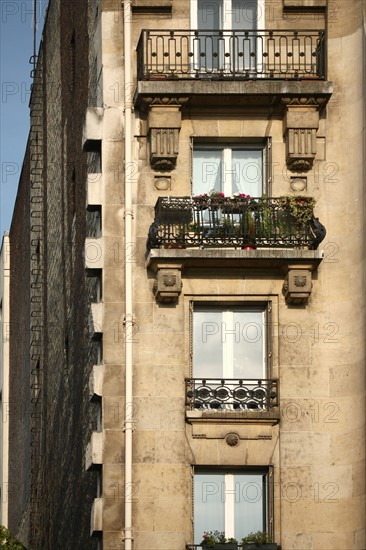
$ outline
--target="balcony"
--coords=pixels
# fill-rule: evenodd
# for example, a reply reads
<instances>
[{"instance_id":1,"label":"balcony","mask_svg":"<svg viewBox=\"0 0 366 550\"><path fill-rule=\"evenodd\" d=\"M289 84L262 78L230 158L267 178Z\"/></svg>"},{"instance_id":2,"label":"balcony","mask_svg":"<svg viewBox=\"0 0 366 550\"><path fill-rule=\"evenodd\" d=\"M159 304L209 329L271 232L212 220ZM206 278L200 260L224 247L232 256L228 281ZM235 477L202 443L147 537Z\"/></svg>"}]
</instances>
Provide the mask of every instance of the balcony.
<instances>
[{"instance_id":1,"label":"balcony","mask_svg":"<svg viewBox=\"0 0 366 550\"><path fill-rule=\"evenodd\" d=\"M161 248L228 248L254 250L262 248L297 249L316 250L326 234L325 229L314 215L313 210L315 201L309 197L252 198L244 196L232 197L215 197L205 195L196 197L160 197L155 205L155 219L150 228L148 242L148 249Z\"/></svg>"},{"instance_id":2,"label":"balcony","mask_svg":"<svg viewBox=\"0 0 366 550\"><path fill-rule=\"evenodd\" d=\"M326 50L325 31L289 30L211 30L163 30L143 30L137 48L139 80L162 79L170 80L187 79L250 80L258 78L276 80L296 80L310 78L324 80L326 76Z\"/></svg>"},{"instance_id":3,"label":"balcony","mask_svg":"<svg viewBox=\"0 0 366 550\"><path fill-rule=\"evenodd\" d=\"M317 249L327 233L325 228L314 215L313 209L315 202L311 197L284 196L275 198L227 197L202 195L198 197L159 197L155 207L155 220L150 226L147 244L148 252L146 266L157 274L153 290L157 301L161 303L172 303L177 301L181 292L184 272L191 273L190 268L199 269L235 269L256 270L271 269L270 277L274 279L279 275L285 275L283 290L286 302L290 305L307 304L312 288L312 273L323 259L323 252Z\"/></svg>"}]
</instances>

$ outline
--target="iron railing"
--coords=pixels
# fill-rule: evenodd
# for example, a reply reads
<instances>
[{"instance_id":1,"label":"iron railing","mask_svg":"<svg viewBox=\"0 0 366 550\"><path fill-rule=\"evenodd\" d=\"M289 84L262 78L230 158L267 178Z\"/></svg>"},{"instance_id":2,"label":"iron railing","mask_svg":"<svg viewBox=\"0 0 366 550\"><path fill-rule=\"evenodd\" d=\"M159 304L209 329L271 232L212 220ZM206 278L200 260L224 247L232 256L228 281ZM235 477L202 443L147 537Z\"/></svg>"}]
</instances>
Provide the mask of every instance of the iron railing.
<instances>
[{"instance_id":1,"label":"iron railing","mask_svg":"<svg viewBox=\"0 0 366 550\"><path fill-rule=\"evenodd\" d=\"M262 78L269 79L326 79L326 35L324 30L203 30L159 30L142 30L137 48L138 70L138 80L161 79L189 79L193 78L244 79Z\"/></svg>"},{"instance_id":2,"label":"iron railing","mask_svg":"<svg viewBox=\"0 0 366 550\"><path fill-rule=\"evenodd\" d=\"M313 214L314 199L307 197L249 198L234 197L229 198L199 196L201 197L159 197L155 207L155 220L150 227L147 245L149 249L162 247L171 248L185 248L189 247L212 248L222 247L229 248L295 248L316 249L325 236L325 228Z\"/></svg>"},{"instance_id":3,"label":"iron railing","mask_svg":"<svg viewBox=\"0 0 366 550\"><path fill-rule=\"evenodd\" d=\"M224 379L212 378L208 379L196 378L190 378L185 380L186 386L186 405L189 410L236 410L267 411L279 405L278 383L278 379Z\"/></svg>"}]
</instances>

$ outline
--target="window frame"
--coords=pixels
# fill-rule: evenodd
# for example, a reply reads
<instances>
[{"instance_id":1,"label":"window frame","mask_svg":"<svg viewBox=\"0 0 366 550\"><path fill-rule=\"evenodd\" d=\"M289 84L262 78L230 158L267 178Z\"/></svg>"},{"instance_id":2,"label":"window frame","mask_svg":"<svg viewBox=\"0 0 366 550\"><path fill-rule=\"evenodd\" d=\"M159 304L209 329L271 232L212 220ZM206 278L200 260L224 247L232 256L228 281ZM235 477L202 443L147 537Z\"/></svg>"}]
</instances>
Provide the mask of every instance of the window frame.
<instances>
[{"instance_id":1,"label":"window frame","mask_svg":"<svg viewBox=\"0 0 366 550\"><path fill-rule=\"evenodd\" d=\"M193 532L195 544L199 544L202 539L202 533L197 532L195 508L195 481L196 475L210 473L217 475L229 475L227 474L248 476L256 474L261 476L265 479L264 486L265 493L262 505L262 515L263 531L266 531L273 539L274 535L274 466L270 464L268 465L252 465L243 467L239 466L196 465L192 465L192 506ZM224 506L225 512L224 523L225 527L224 531L227 538L231 537L235 537L235 503L231 498L226 503L226 494L234 496L236 501L237 494L230 491L225 491L225 499ZM248 533L240 535L240 539L254 529L248 525ZM229 517L225 517L228 513Z\"/></svg>"},{"instance_id":2,"label":"window frame","mask_svg":"<svg viewBox=\"0 0 366 550\"><path fill-rule=\"evenodd\" d=\"M194 152L200 149L209 151L219 150L223 150L223 162L225 163L229 157L227 151L231 150L230 162L232 158L232 151L236 149L249 150L262 150L262 184L261 182L262 191L259 196L265 195L270 197L272 192L272 141L271 137L255 137L233 138L224 138L220 139L209 137L197 137L195 136L191 138L190 148L191 150L190 160L191 170L191 195L195 195L194 188ZM224 194L232 194L232 184L231 187L231 192ZM231 170L225 170L226 174ZM228 185L226 182L226 189L228 189Z\"/></svg>"},{"instance_id":3,"label":"window frame","mask_svg":"<svg viewBox=\"0 0 366 550\"><path fill-rule=\"evenodd\" d=\"M194 336L194 313L196 307L196 312L201 307L216 309L221 308L232 308L233 310L236 308L258 308L259 311L263 307L264 317L264 327L265 331L263 344L264 348L264 354L263 358L264 362L264 374L263 379L268 379L272 377L272 359L273 355L272 350L273 346L272 317L272 300L268 299L266 300L241 300L231 301L219 300L215 301L199 300L191 300L190 303L189 331L190 337L190 377L194 379L194 352L193 348Z\"/></svg>"}]
</instances>

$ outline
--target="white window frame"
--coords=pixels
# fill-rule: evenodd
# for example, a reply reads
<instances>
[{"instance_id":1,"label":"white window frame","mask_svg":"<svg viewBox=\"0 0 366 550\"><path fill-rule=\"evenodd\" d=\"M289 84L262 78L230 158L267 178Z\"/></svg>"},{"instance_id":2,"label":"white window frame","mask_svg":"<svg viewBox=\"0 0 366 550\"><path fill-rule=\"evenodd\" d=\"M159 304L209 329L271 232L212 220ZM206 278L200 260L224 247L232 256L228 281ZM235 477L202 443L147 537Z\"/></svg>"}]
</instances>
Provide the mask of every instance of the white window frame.
<instances>
[{"instance_id":1,"label":"white window frame","mask_svg":"<svg viewBox=\"0 0 366 550\"><path fill-rule=\"evenodd\" d=\"M271 176L271 138L247 138L244 140L223 140L222 142L212 141L212 138L192 138L191 145L191 194L197 194L194 188L194 179L193 162L195 151L200 150L223 150L222 158L223 174L223 183L222 192L229 197L232 193L232 180L229 175L233 173L231 169L232 156L233 150L238 149L249 150L262 150L262 180L261 185L262 191L259 196L265 195L270 196L272 179Z\"/></svg>"},{"instance_id":2,"label":"white window frame","mask_svg":"<svg viewBox=\"0 0 366 550\"><path fill-rule=\"evenodd\" d=\"M262 477L261 491L262 507L262 530L273 536L273 507L274 503L273 494L273 466L264 467L260 466L256 467L238 468L216 468L209 466L193 467L193 481L192 485L193 499L194 525L194 538L195 544L199 544L202 540L203 530L212 530L209 525L207 527L203 526L199 529L197 525L196 508L195 504L197 499L201 499L201 503L208 502L211 494L214 495L216 490L223 505L224 518L223 519L224 531L226 538L239 538L238 542L250 532L258 530L257 526L253 527L245 522L245 517L241 523L243 530L239 533L235 531L235 508L242 498L246 498L248 502L256 503L258 496L252 492L250 487L245 493L235 486L234 476L249 476L257 475ZM203 476L207 475L209 480L210 474L223 476L224 482L216 487L210 487L206 495L202 494L195 495L196 481L197 476ZM206 516L207 517L210 511L208 509Z\"/></svg>"},{"instance_id":3,"label":"white window frame","mask_svg":"<svg viewBox=\"0 0 366 550\"><path fill-rule=\"evenodd\" d=\"M262 339L263 358L262 379L270 378L271 374L272 340L272 336L271 329L272 325L271 321L272 303L268 301L262 302L256 302L248 301L244 303L228 302L229 303L215 302L192 302L191 309L190 330L192 351L191 356L191 374L192 378L200 378L200 376L196 376L196 369L194 351L194 318L195 312L205 309L214 311L221 310L223 314L222 326L233 327L233 314L234 310L244 310L263 313L262 330L263 330ZM234 360L233 351L232 340L226 339L222 342L223 360L222 378L227 379L238 378L233 371ZM257 376L246 376L245 379L261 379ZM217 378L215 375L210 378ZM249 341L246 345L250 345Z\"/></svg>"}]
</instances>

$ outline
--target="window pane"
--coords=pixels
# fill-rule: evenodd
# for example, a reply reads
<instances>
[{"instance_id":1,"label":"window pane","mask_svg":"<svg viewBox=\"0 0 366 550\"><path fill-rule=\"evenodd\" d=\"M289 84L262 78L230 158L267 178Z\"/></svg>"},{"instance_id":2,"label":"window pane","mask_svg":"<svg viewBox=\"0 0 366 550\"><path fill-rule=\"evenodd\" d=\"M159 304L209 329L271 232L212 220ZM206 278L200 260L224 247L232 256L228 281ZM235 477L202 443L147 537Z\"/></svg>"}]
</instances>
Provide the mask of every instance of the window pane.
<instances>
[{"instance_id":1,"label":"window pane","mask_svg":"<svg viewBox=\"0 0 366 550\"><path fill-rule=\"evenodd\" d=\"M251 195L253 197L260 197L263 192L263 160L262 149L233 149L232 156L232 169L233 173L232 192L235 193L243 193Z\"/></svg>"},{"instance_id":2,"label":"window pane","mask_svg":"<svg viewBox=\"0 0 366 550\"><path fill-rule=\"evenodd\" d=\"M213 531L215 530L224 531L225 520L224 501L223 489L224 483L224 475L215 473L195 474L194 483L194 522L195 544L199 544L202 540L203 533L206 531Z\"/></svg>"},{"instance_id":3,"label":"window pane","mask_svg":"<svg viewBox=\"0 0 366 550\"><path fill-rule=\"evenodd\" d=\"M257 2L254 0L232 0L232 24L231 28L234 30L249 30L257 28Z\"/></svg>"},{"instance_id":4,"label":"window pane","mask_svg":"<svg viewBox=\"0 0 366 550\"><path fill-rule=\"evenodd\" d=\"M233 322L233 329L238 336L232 339L234 348L233 355L233 377L238 378L263 378L265 374L264 369L265 362L264 351L264 311L243 311L234 311Z\"/></svg>"},{"instance_id":5,"label":"window pane","mask_svg":"<svg viewBox=\"0 0 366 550\"><path fill-rule=\"evenodd\" d=\"M251 532L261 531L265 531L265 524L263 511L265 507L264 504L266 500L264 490L263 475L259 474L248 474L244 475L234 475L235 485L235 538L239 540Z\"/></svg>"},{"instance_id":6,"label":"window pane","mask_svg":"<svg viewBox=\"0 0 366 550\"><path fill-rule=\"evenodd\" d=\"M223 351L221 337L222 311L213 310L194 311L193 334L193 358L194 370L193 375L197 378L218 378L222 377L223 369Z\"/></svg>"},{"instance_id":7,"label":"window pane","mask_svg":"<svg viewBox=\"0 0 366 550\"><path fill-rule=\"evenodd\" d=\"M212 190L221 191L221 169L222 149L198 149L196 148L193 153L193 195L212 192Z\"/></svg>"},{"instance_id":8,"label":"window pane","mask_svg":"<svg viewBox=\"0 0 366 550\"><path fill-rule=\"evenodd\" d=\"M221 29L221 17L223 0L198 0L198 28L201 30L206 30Z\"/></svg>"}]
</instances>

